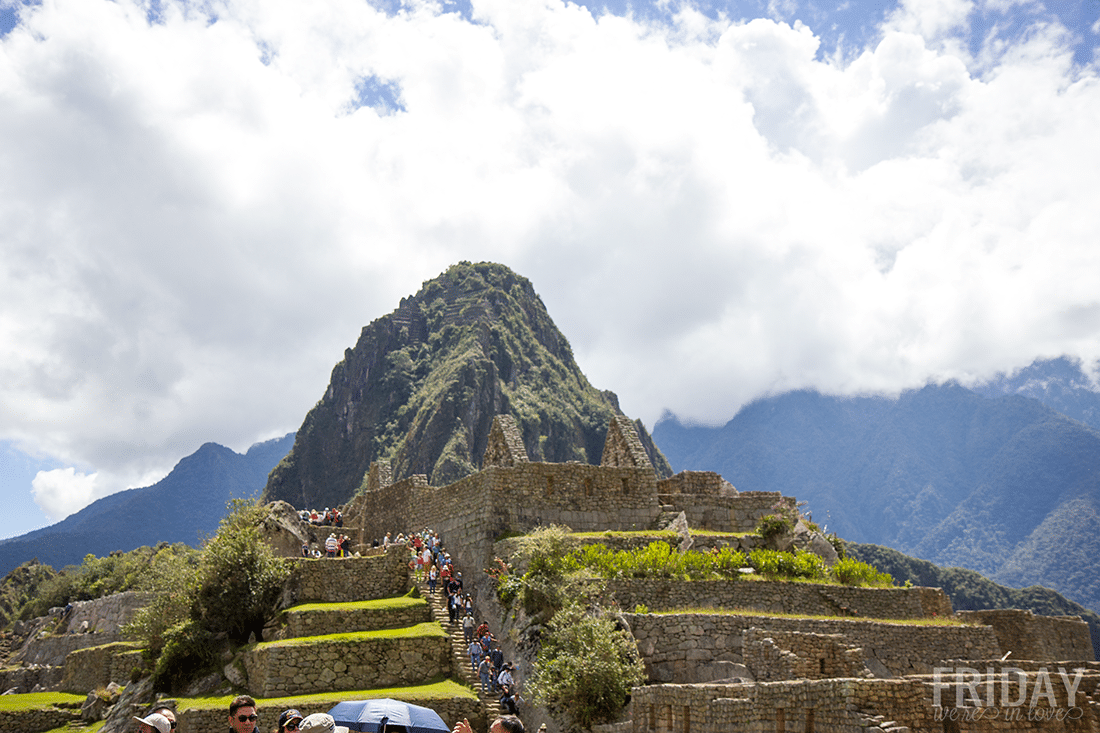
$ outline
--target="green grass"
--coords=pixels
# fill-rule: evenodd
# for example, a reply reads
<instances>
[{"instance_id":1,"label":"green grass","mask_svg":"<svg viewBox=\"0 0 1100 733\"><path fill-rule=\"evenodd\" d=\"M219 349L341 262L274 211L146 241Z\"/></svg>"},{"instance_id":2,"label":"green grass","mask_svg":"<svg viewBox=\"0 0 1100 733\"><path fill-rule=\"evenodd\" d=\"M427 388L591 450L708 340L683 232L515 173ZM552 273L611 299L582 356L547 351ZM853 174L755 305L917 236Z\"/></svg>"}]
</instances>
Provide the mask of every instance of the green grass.
<instances>
[{"instance_id":1,"label":"green grass","mask_svg":"<svg viewBox=\"0 0 1100 733\"><path fill-rule=\"evenodd\" d=\"M309 603L299 605L286 609L286 613L321 611L388 610L394 610L427 605L427 601L422 598L416 598L405 596L364 601L333 603Z\"/></svg>"},{"instance_id":2,"label":"green grass","mask_svg":"<svg viewBox=\"0 0 1100 733\"><path fill-rule=\"evenodd\" d=\"M688 614L745 616L765 618L778 618L798 620L812 620L869 622L911 626L966 626L967 624L957 619L946 617L931 617L912 619L884 619L864 617L813 615L754 610L750 609L720 609L703 607L677 609L649 612L653 615L673 615Z\"/></svg>"},{"instance_id":3,"label":"green grass","mask_svg":"<svg viewBox=\"0 0 1100 733\"><path fill-rule=\"evenodd\" d=\"M88 695L77 695L59 692L41 692L37 693L30 693L6 695L0 695L0 711L7 710L18 710L40 708L47 708L60 705L75 705L79 708L86 699Z\"/></svg>"},{"instance_id":4,"label":"green grass","mask_svg":"<svg viewBox=\"0 0 1100 733\"><path fill-rule=\"evenodd\" d=\"M319 703L381 698L389 698L409 700L423 700L448 699L459 697L477 699L476 692L449 679L430 684L415 686L336 692L328 692L278 698L257 698L257 704L262 707L268 706L285 708L304 707L311 707ZM220 697L188 698L177 698L177 705L179 710L202 709L223 709L227 711L233 695Z\"/></svg>"},{"instance_id":5,"label":"green grass","mask_svg":"<svg viewBox=\"0 0 1100 733\"><path fill-rule=\"evenodd\" d=\"M425 622L408 627L370 631L338 633L311 637L302 637L255 644L257 649L291 646L304 646L318 643L341 642L351 642L381 639L392 639L426 637L438 637L447 638L447 634L438 622Z\"/></svg>"}]
</instances>

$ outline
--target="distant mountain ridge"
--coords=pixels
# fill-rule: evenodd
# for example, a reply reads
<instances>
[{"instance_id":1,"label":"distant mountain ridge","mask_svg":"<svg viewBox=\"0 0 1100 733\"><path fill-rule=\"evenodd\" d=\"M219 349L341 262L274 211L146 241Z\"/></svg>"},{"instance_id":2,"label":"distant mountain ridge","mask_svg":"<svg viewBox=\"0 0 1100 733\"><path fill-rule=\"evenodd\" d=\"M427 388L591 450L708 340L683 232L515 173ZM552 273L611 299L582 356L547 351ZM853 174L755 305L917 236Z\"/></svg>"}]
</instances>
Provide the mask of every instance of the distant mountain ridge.
<instances>
[{"instance_id":1,"label":"distant mountain ridge","mask_svg":"<svg viewBox=\"0 0 1100 733\"><path fill-rule=\"evenodd\" d=\"M499 264L462 262L424 284L416 294L401 300L398 309L363 328L357 343L333 369L328 389L302 423L293 449L272 473L263 495L266 501L282 499L298 507L320 508L341 505L357 493L372 461L389 460L394 481L421 473L435 487L450 483L479 470L494 415L508 412L516 420L529 458L535 461L600 463L607 427L613 415L622 415L615 393L594 389L577 365L566 337L557 329L529 280ZM670 467L639 420L634 424L659 476L671 475Z\"/></svg>"},{"instance_id":2,"label":"distant mountain ridge","mask_svg":"<svg viewBox=\"0 0 1100 733\"><path fill-rule=\"evenodd\" d=\"M986 397L953 383L906 392L895 399L880 397L838 398L807 391L789 393L753 402L721 428L684 426L672 416L655 425L653 437L676 469L716 470L740 490L776 490L806 501L816 520L849 541L884 545L940 565L968 567L1010 587L1039 584L1057 591L1089 608L1100 609L1100 432L1020 395Z\"/></svg>"},{"instance_id":3,"label":"distant mountain ridge","mask_svg":"<svg viewBox=\"0 0 1100 733\"><path fill-rule=\"evenodd\" d=\"M87 554L105 556L114 551L128 551L144 545L181 542L194 546L215 532L230 499L255 497L260 493L271 470L290 448L295 434L291 433L281 438L255 444L243 455L215 443L206 443L194 453L182 459L165 478L151 486L126 490L100 499L56 524L0 541L0 577L31 558L59 570L66 565L79 564Z\"/></svg>"}]
</instances>

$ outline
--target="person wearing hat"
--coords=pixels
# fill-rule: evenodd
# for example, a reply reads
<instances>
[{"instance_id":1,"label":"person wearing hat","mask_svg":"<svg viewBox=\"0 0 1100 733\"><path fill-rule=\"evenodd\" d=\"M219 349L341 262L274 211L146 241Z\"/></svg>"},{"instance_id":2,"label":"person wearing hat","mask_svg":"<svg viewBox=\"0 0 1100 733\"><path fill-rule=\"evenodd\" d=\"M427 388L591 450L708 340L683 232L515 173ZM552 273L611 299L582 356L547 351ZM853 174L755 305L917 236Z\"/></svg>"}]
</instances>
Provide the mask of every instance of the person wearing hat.
<instances>
[{"instance_id":1,"label":"person wearing hat","mask_svg":"<svg viewBox=\"0 0 1100 733\"><path fill-rule=\"evenodd\" d=\"M278 726L273 733L284 733L297 731L304 716L296 709L288 709L281 714L278 720Z\"/></svg>"},{"instance_id":2,"label":"person wearing hat","mask_svg":"<svg viewBox=\"0 0 1100 733\"><path fill-rule=\"evenodd\" d=\"M170 707L162 706L155 709L153 712L163 716L168 719L172 730L175 730L177 726L177 718L175 712Z\"/></svg>"},{"instance_id":3,"label":"person wearing hat","mask_svg":"<svg viewBox=\"0 0 1100 733\"><path fill-rule=\"evenodd\" d=\"M318 713L305 717L298 726L299 733L349 733L349 728L344 726L337 726L332 716L325 713Z\"/></svg>"},{"instance_id":4,"label":"person wearing hat","mask_svg":"<svg viewBox=\"0 0 1100 733\"><path fill-rule=\"evenodd\" d=\"M134 720L138 721L140 725L138 729L138 733L170 733L172 728L171 723L168 718L163 715L157 713L153 713L144 718L134 716Z\"/></svg>"}]
</instances>

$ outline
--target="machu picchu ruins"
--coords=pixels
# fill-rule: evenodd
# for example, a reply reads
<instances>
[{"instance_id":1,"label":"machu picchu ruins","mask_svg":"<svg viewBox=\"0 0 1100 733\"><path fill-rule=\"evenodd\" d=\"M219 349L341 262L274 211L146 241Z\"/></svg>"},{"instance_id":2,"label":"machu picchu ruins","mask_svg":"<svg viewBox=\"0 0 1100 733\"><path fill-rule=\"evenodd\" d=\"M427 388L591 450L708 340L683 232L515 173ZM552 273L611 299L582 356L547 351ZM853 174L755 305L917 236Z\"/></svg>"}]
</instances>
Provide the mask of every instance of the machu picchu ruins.
<instances>
[{"instance_id":1,"label":"machu picchu ruins","mask_svg":"<svg viewBox=\"0 0 1100 733\"><path fill-rule=\"evenodd\" d=\"M618 721L595 727L602 733L998 733L1033 730L1099 732L1100 672L1087 625L1078 617L1047 617L1011 610L956 612L940 588L856 586L775 580L682 580L666 578L623 578L605 581L603 594L622 628L629 631L645 669L646 683L634 689ZM350 533L359 556L333 560L298 557L300 544L321 541L328 530L300 522L295 512L273 506L267 537L293 567L280 601L280 613L262 641L246 646L220 672L222 688L255 695L267 721L274 719L290 699L306 714L324 711L341 700L341 691L386 688L389 694L434 708L450 725L465 717L481 732L499 711L492 698L481 694L466 657L461 632L423 581L415 583L404 545L373 548L373 538L430 528L442 538L474 599L478 617L503 630L511 623L483 569L511 554L524 534L549 525L568 527L580 543L598 543L615 550L637 548L675 528L679 544L704 552L727 548L748 552L766 541L753 531L763 517L781 506L797 513L797 499L772 492L740 492L717 474L690 471L659 479L629 419L620 416L609 423L601 464L531 462L511 416L494 417L480 470L445 486L433 487L422 474L394 481L388 463L375 461L366 473L364 489L343 507L343 531ZM0 675L6 688L57 690L79 695L110 685L130 686L135 648L120 638L119 626L140 598L130 595L77 604L64 627L51 635L29 628L26 643ZM179 696L179 733L214 730L224 724L224 708ZM0 709L0 731L40 733L79 716L79 711L24 715ZM808 531L787 540L827 557L833 546L817 532ZM520 681L530 675L534 656L506 638ZM126 729L124 712L109 719L105 731ZM550 716L527 708L552 731L561 729Z\"/></svg>"}]
</instances>

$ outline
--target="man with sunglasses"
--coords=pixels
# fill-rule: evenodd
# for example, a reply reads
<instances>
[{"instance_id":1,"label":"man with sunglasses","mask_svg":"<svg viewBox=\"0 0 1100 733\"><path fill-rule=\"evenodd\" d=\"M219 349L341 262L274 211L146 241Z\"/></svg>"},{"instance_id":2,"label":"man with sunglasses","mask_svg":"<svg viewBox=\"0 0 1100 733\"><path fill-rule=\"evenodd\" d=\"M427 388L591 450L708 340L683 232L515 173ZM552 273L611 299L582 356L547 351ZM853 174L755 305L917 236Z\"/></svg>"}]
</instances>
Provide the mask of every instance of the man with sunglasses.
<instances>
[{"instance_id":1,"label":"man with sunglasses","mask_svg":"<svg viewBox=\"0 0 1100 733\"><path fill-rule=\"evenodd\" d=\"M229 727L233 733L257 733L258 729L257 723L258 715L255 700L247 695L240 695L233 699L229 708Z\"/></svg>"}]
</instances>

